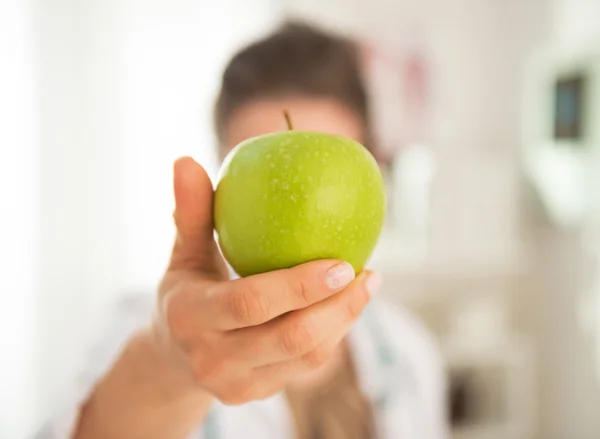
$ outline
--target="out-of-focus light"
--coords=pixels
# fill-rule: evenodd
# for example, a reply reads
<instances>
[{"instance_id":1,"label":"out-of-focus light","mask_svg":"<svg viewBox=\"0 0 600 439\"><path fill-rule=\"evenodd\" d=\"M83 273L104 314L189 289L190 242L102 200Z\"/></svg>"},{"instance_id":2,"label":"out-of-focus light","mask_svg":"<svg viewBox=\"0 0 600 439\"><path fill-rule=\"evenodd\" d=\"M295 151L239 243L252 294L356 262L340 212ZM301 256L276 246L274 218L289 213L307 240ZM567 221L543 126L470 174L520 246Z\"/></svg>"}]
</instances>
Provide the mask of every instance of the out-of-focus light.
<instances>
[{"instance_id":1,"label":"out-of-focus light","mask_svg":"<svg viewBox=\"0 0 600 439\"><path fill-rule=\"evenodd\" d=\"M587 162L570 150L565 148L548 147L540 148L528 157L528 163L531 177L549 213L554 221L560 225L568 227L579 224L586 213L589 206L589 194L586 177L587 173Z\"/></svg>"}]
</instances>

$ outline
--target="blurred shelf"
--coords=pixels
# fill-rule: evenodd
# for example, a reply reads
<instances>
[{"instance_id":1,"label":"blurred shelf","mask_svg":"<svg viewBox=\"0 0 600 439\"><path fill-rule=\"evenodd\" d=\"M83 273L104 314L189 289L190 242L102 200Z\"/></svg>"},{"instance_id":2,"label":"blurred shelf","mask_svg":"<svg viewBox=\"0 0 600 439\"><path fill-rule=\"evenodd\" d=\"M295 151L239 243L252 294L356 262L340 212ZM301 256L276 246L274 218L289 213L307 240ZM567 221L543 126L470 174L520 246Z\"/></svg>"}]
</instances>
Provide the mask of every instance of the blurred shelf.
<instances>
[{"instance_id":1,"label":"blurred shelf","mask_svg":"<svg viewBox=\"0 0 600 439\"><path fill-rule=\"evenodd\" d=\"M520 259L517 261L507 261L492 263L455 262L451 263L427 263L417 266L412 266L400 263L395 265L391 262L387 264L371 265L374 269L379 271L383 277L385 294L395 299L418 304L429 302L445 301L450 299L477 293L510 291L525 288L527 284L530 264Z\"/></svg>"},{"instance_id":2,"label":"blurred shelf","mask_svg":"<svg viewBox=\"0 0 600 439\"><path fill-rule=\"evenodd\" d=\"M420 304L433 301L447 300L451 297L467 294L482 290L513 290L522 287L532 269L533 259L524 244L516 241L508 244L502 249L495 249L490 244L490 250L485 253L485 245L480 245L478 251L471 254L465 251L447 251L445 255L428 254L424 244L412 243L396 234L390 225L386 225L382 238L371 259L369 267L380 272L383 278L385 294L404 303L408 302Z\"/></svg>"}]
</instances>

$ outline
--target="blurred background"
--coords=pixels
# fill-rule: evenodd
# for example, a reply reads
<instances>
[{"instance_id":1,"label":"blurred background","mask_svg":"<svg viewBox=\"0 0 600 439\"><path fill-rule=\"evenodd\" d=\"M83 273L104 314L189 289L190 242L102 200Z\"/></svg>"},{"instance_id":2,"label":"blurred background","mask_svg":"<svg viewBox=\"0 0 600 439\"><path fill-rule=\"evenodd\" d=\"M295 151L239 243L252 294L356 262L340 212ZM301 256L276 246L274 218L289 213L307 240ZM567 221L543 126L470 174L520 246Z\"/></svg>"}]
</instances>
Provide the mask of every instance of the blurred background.
<instances>
[{"instance_id":1,"label":"blurred background","mask_svg":"<svg viewBox=\"0 0 600 439\"><path fill-rule=\"evenodd\" d=\"M38 0L5 0L0 5L0 271L2 278L0 316L0 438L21 439L31 433L63 396L66 383L85 358L85 349L100 329L110 303L125 293L153 290L165 266L172 241L171 165L176 156L192 155L215 175L217 167L210 113L222 68L230 55L248 41L268 32L286 18L298 17L356 38L361 43L376 117L377 137L389 193L388 225L371 264L383 272L386 297L417 312L435 334L447 363L451 386L448 398L455 438L550 439L600 439L600 161L600 0Z\"/></svg>"}]
</instances>

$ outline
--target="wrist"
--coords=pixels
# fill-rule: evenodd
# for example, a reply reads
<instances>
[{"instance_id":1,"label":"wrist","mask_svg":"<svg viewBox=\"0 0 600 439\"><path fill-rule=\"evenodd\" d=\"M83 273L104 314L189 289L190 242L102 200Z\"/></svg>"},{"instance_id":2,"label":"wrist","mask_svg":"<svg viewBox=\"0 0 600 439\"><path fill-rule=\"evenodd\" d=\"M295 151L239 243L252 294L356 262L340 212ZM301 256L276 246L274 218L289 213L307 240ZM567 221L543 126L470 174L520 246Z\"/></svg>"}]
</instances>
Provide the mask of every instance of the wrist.
<instances>
[{"instance_id":1,"label":"wrist","mask_svg":"<svg viewBox=\"0 0 600 439\"><path fill-rule=\"evenodd\" d=\"M212 395L200 386L194 378L192 367L184 352L170 340L168 336L154 326L143 330L136 334L131 341L130 348L134 357L138 359L140 369L148 369L148 379L152 379L155 383L160 385L162 393L173 398L194 398L209 405L214 399Z\"/></svg>"},{"instance_id":2,"label":"wrist","mask_svg":"<svg viewBox=\"0 0 600 439\"><path fill-rule=\"evenodd\" d=\"M174 359L152 335L151 331L143 330L132 337L111 369L98 384L82 410L76 439L113 438L142 439L183 439L202 422L211 406L214 397L196 384L179 361Z\"/></svg>"}]
</instances>

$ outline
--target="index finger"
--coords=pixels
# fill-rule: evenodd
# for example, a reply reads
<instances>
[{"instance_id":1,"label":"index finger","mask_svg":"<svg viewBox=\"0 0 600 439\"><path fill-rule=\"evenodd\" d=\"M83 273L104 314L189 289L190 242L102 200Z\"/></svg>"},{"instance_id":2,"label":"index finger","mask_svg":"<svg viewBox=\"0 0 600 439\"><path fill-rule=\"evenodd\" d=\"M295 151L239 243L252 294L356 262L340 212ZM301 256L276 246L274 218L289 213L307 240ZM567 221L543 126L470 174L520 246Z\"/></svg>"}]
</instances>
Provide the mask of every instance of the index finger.
<instances>
[{"instance_id":1,"label":"index finger","mask_svg":"<svg viewBox=\"0 0 600 439\"><path fill-rule=\"evenodd\" d=\"M196 285L190 283L172 299L168 307L170 312L176 312L180 321L190 323L183 325L193 332L196 325L217 330L230 330L262 324L288 312L306 307L330 297L352 281L355 277L354 269L349 263L332 260L321 260L307 263L291 268L256 275L230 281L211 283L207 286L203 283ZM204 292L198 291L203 284Z\"/></svg>"}]
</instances>

